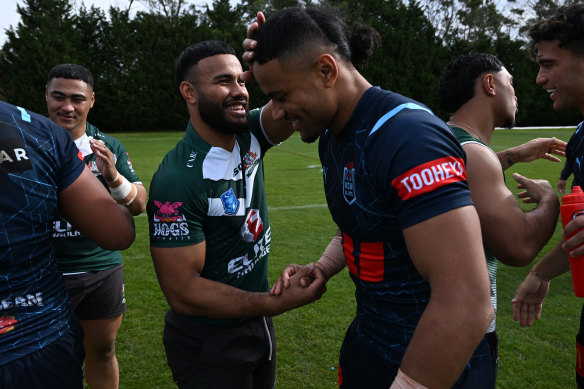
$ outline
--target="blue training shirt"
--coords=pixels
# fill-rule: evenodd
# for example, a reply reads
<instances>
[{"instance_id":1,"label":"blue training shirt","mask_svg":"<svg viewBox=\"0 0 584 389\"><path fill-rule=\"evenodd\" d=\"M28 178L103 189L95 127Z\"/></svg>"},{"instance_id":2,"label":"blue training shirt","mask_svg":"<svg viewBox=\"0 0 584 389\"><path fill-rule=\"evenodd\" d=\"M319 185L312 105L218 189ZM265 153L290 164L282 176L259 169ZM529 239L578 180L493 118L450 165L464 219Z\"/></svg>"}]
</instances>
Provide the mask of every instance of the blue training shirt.
<instances>
[{"instance_id":1,"label":"blue training shirt","mask_svg":"<svg viewBox=\"0 0 584 389\"><path fill-rule=\"evenodd\" d=\"M324 187L329 209L335 222L343 233L343 247L351 277L356 286L357 314L355 320L358 334L371 350L391 362L399 365L418 322L430 298L430 286L418 273L409 256L403 235L404 229L450 210L472 204L466 178L464 152L449 128L426 107L408 98L373 86L365 92L348 122L339 134L334 135L329 132L320 137L319 152L323 168Z\"/></svg>"},{"instance_id":2,"label":"blue training shirt","mask_svg":"<svg viewBox=\"0 0 584 389\"><path fill-rule=\"evenodd\" d=\"M68 297L53 255L51 241L52 224L57 215L57 193L73 183L83 171L84 165L70 135L63 129L46 118L0 101L0 366L27 355L52 343L69 327L70 313Z\"/></svg>"}]
</instances>

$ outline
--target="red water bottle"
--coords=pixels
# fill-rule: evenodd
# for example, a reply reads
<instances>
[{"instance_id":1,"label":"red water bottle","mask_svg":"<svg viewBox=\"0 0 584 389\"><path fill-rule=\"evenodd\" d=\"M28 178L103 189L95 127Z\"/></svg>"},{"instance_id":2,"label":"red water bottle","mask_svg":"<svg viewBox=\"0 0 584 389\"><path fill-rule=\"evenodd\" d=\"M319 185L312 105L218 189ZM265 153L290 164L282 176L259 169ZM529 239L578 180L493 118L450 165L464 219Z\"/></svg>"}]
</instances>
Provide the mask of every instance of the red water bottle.
<instances>
[{"instance_id":1,"label":"red water bottle","mask_svg":"<svg viewBox=\"0 0 584 389\"><path fill-rule=\"evenodd\" d=\"M562 205L560 206L560 210L562 221L564 227L573 219L578 216L584 215L584 193L579 185L572 188L572 193L564 195L562 198ZM584 297L584 255L574 258L569 254L570 267L575 295L578 297ZM566 237L566 240L573 236L577 231Z\"/></svg>"}]
</instances>

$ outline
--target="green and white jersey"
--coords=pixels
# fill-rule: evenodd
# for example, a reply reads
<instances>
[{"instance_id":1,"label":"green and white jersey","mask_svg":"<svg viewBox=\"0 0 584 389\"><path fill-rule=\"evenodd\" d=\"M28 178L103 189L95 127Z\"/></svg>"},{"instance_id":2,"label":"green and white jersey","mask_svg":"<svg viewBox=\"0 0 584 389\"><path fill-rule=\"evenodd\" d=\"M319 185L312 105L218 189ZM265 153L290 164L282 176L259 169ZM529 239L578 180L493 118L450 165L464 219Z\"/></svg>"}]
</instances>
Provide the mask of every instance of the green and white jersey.
<instances>
[{"instance_id":1,"label":"green and white jersey","mask_svg":"<svg viewBox=\"0 0 584 389\"><path fill-rule=\"evenodd\" d=\"M183 139L164 158L151 182L147 207L151 247L179 247L206 242L206 257L201 276L248 291L259 292L268 292L267 262L271 238L264 184L263 156L272 145L263 130L260 122L260 109L250 111L250 129L238 136L232 151L211 146L200 137L189 122ZM224 322L196 317L199 321Z\"/></svg>"},{"instance_id":2,"label":"green and white jersey","mask_svg":"<svg viewBox=\"0 0 584 389\"><path fill-rule=\"evenodd\" d=\"M117 251L105 250L83 235L62 217L53 222L53 244L60 271L64 274L71 274L92 271L98 271L108 269L122 263L122 255ZM92 152L89 144L90 139L102 140L114 155L118 172L130 182L141 183L134 170L128 154L123 144L114 138L101 132L93 125L86 123L86 130L84 135L76 140L75 143L83 156L84 162L109 191L108 185L97 168L95 156Z\"/></svg>"},{"instance_id":3,"label":"green and white jersey","mask_svg":"<svg viewBox=\"0 0 584 389\"><path fill-rule=\"evenodd\" d=\"M498 260L485 246L484 248L490 282L491 299L495 312L495 316L489 326L487 333L495 331L496 327L497 297L497 291L496 276L498 265ZM468 143L476 143L486 148L496 156L496 153L487 145L479 139L472 136L461 128L455 127L451 127L452 130L459 142L463 146ZM504 180L505 178L502 166L501 168Z\"/></svg>"}]
</instances>

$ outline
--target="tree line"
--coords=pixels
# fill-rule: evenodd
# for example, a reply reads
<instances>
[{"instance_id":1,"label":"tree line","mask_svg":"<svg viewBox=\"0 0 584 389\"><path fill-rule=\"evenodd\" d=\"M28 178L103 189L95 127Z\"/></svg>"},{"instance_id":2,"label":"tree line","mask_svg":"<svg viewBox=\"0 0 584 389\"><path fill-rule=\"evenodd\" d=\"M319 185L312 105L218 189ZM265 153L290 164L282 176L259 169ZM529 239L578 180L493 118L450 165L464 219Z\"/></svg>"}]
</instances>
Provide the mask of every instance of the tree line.
<instances>
[{"instance_id":1,"label":"tree line","mask_svg":"<svg viewBox=\"0 0 584 389\"><path fill-rule=\"evenodd\" d=\"M517 126L575 125L581 120L579 111L555 112L545 90L535 84L538 65L528 58L522 33L536 19L552 12L559 4L552 0L527 0L520 6L499 10L491 0L362 0L358 1L344 0L297 1L293 0L242 0L234 6L229 0L214 0L211 5L199 6L187 3L183 0L140 0L148 6L148 11L130 12L134 0L129 0L128 8L110 7L107 12L93 6L76 8L67 0L24 0L17 8L21 21L7 31L7 39L0 52L0 99L40 113L46 113L44 94L48 71L55 65L68 62L83 65L92 71L95 81L96 102L88 120L106 132L125 131L184 130L189 115L174 83L174 67L178 56L185 47L200 40L217 39L229 42L242 57L241 43L258 10L264 10L268 17L271 12L288 6L324 4L335 8L344 15L349 23L360 22L373 26L381 34L382 42L361 71L371 83L416 99L426 104L443 119L447 119L447 113L440 110L437 104L437 87L441 73L448 62L457 55L472 52L488 52L498 56L512 74L519 103ZM256 85L249 82L250 107L258 107L268 102Z\"/></svg>"}]
</instances>

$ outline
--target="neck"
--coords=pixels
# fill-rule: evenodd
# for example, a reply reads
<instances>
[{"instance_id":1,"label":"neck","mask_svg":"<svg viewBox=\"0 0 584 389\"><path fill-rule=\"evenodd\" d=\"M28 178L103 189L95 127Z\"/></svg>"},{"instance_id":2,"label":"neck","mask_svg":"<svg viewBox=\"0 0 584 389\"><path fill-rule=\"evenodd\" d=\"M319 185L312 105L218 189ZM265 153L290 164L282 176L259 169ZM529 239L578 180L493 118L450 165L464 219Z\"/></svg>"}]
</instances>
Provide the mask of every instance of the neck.
<instances>
[{"instance_id":1,"label":"neck","mask_svg":"<svg viewBox=\"0 0 584 389\"><path fill-rule=\"evenodd\" d=\"M334 134L338 134L344 127L350 118L364 93L372 86L354 67L352 70L348 70L348 76L346 80L342 82L338 82L338 96L340 96L341 102L338 106L336 114L333 120L329 125L328 129Z\"/></svg>"},{"instance_id":2,"label":"neck","mask_svg":"<svg viewBox=\"0 0 584 389\"><path fill-rule=\"evenodd\" d=\"M191 124L196 133L202 138L205 142L214 147L219 147L231 152L233 150L236 140L236 134L225 134L218 131L210 127L205 123L200 120L194 120L191 116Z\"/></svg>"},{"instance_id":3,"label":"neck","mask_svg":"<svg viewBox=\"0 0 584 389\"><path fill-rule=\"evenodd\" d=\"M461 115L452 115L447 123L450 126L457 127L461 128L480 140L489 146L494 128L488 124L484 125L479 124L477 120L474 120L470 117L465 116Z\"/></svg>"},{"instance_id":4,"label":"neck","mask_svg":"<svg viewBox=\"0 0 584 389\"><path fill-rule=\"evenodd\" d=\"M86 121L83 125L69 131L70 134L74 140L76 140L83 136L85 134L86 126Z\"/></svg>"}]
</instances>

